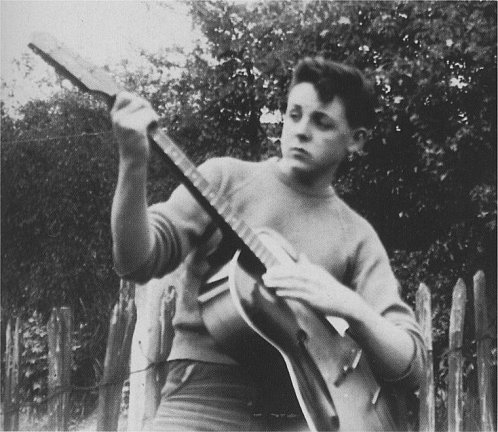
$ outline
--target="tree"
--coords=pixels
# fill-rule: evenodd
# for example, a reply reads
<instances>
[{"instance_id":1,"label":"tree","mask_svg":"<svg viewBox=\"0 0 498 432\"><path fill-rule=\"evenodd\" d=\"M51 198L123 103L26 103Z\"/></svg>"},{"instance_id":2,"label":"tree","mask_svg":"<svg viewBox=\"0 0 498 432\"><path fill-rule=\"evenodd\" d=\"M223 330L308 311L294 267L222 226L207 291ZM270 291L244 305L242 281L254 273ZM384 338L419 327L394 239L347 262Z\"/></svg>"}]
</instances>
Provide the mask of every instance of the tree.
<instances>
[{"instance_id":1,"label":"tree","mask_svg":"<svg viewBox=\"0 0 498 432\"><path fill-rule=\"evenodd\" d=\"M422 280L432 288L435 317L434 353L440 392L444 394L445 348L452 287L459 276L470 284L474 272L480 267L487 272L492 317L496 314L496 159L496 2L376 2L282 1L262 2L190 1L191 16L206 38L187 58L179 78L169 72L177 68L169 51L143 54L150 62L150 70L124 74L122 81L152 102L170 132L197 164L214 155L229 155L256 160L278 154L278 136L282 123L263 124L261 114L283 112L292 66L304 55L320 55L359 66L374 81L378 101L378 123L364 152L345 162L334 185L345 200L372 222L387 248L407 301L413 303L414 291ZM77 303L81 296L86 309L106 318L113 292L99 287L117 286L110 259L108 215L116 166L115 156L106 138L80 137L82 146L51 139L49 148L29 139L38 139L40 129L52 136L108 131L109 125L102 107L93 100L66 90L54 99L30 103L21 109L25 119L14 121L2 112L2 285L8 294L2 297L2 306L45 308L62 299ZM175 183L161 164L152 160L150 174L150 202L166 198ZM473 335L469 333L464 351L468 351Z\"/></svg>"}]
</instances>

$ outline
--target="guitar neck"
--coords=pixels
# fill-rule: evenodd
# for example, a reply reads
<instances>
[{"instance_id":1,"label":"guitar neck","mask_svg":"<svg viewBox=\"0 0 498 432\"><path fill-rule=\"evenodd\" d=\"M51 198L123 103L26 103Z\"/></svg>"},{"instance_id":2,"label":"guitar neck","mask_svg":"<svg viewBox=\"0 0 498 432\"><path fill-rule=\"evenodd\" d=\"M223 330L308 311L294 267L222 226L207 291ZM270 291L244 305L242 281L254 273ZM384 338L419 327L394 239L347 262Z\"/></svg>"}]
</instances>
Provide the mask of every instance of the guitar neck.
<instances>
[{"instance_id":1,"label":"guitar neck","mask_svg":"<svg viewBox=\"0 0 498 432\"><path fill-rule=\"evenodd\" d=\"M177 175L200 204L209 214L231 241L235 242L237 248L241 250L241 264L246 266L247 270L254 274L263 274L265 269L277 262L275 258L248 226L234 214L227 201L220 198L196 168L170 138L156 126L149 128L149 136L152 146L170 167L173 174ZM33 33L29 46L48 63L55 67L58 72L84 91L105 97L111 107L120 88L105 70L96 67L71 51L50 35L45 33Z\"/></svg>"},{"instance_id":2,"label":"guitar neck","mask_svg":"<svg viewBox=\"0 0 498 432\"><path fill-rule=\"evenodd\" d=\"M268 268L277 263L277 259L247 224L235 214L228 201L219 196L195 166L175 143L157 127L149 129L149 139L153 147L174 173L187 188L197 201L212 218L225 235L229 236L236 244L238 249L242 251L241 258L250 272L261 275Z\"/></svg>"}]
</instances>

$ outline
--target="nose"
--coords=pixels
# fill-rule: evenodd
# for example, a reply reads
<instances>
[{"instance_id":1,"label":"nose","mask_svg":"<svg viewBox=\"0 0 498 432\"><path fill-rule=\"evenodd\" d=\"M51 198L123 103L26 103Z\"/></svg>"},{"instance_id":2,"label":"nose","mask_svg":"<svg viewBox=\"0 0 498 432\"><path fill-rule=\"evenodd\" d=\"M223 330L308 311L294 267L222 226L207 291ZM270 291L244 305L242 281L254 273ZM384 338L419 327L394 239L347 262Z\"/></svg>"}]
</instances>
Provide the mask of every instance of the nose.
<instances>
[{"instance_id":1,"label":"nose","mask_svg":"<svg viewBox=\"0 0 498 432\"><path fill-rule=\"evenodd\" d=\"M305 142L310 140L311 138L311 132L310 123L309 119L303 117L296 125L296 135L300 141L301 141Z\"/></svg>"}]
</instances>

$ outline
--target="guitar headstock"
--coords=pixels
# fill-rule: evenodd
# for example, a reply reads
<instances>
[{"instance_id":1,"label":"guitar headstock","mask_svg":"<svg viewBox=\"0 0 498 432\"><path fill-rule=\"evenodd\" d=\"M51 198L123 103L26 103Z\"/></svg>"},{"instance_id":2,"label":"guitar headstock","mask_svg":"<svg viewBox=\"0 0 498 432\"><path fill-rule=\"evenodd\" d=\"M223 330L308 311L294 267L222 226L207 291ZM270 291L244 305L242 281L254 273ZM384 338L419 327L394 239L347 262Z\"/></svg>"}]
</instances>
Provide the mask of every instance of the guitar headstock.
<instances>
[{"instance_id":1,"label":"guitar headstock","mask_svg":"<svg viewBox=\"0 0 498 432\"><path fill-rule=\"evenodd\" d=\"M29 46L35 53L39 55L59 73L66 78L83 91L100 95L105 97L109 105L112 105L118 92L121 90L111 76L104 70L92 64L70 50L54 37L47 33L36 32L31 35Z\"/></svg>"}]
</instances>

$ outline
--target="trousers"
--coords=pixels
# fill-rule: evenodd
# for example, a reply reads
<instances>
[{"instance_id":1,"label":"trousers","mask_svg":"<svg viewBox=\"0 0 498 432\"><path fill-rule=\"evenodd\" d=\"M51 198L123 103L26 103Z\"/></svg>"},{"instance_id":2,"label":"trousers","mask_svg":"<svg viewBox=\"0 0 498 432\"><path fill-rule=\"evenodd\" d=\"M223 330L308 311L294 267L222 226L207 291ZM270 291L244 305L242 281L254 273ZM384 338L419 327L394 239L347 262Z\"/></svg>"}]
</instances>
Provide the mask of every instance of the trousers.
<instances>
[{"instance_id":1,"label":"trousers","mask_svg":"<svg viewBox=\"0 0 498 432\"><path fill-rule=\"evenodd\" d=\"M262 412L257 388L248 374L240 366L217 364L187 360L177 360L169 362L168 375L161 394L161 400L155 417L152 423L152 430L159 431L237 431L290 430L307 430L301 415L279 415Z\"/></svg>"}]
</instances>

